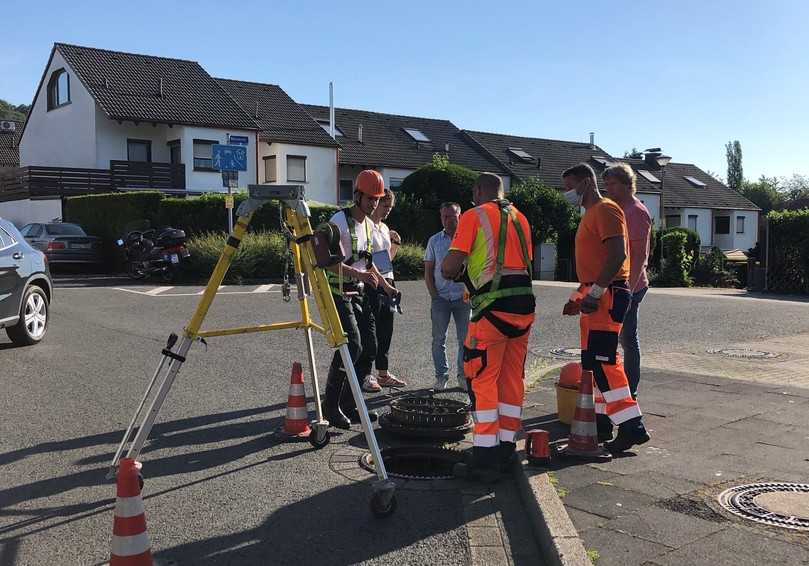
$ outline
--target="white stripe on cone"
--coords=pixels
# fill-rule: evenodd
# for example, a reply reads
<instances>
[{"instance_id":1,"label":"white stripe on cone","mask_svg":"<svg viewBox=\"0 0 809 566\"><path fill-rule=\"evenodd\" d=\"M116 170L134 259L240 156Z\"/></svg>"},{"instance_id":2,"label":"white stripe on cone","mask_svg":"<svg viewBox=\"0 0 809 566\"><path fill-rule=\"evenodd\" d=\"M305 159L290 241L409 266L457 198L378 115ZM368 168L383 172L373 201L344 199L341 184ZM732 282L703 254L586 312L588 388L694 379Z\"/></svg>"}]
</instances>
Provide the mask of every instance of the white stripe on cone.
<instances>
[{"instance_id":1,"label":"white stripe on cone","mask_svg":"<svg viewBox=\"0 0 809 566\"><path fill-rule=\"evenodd\" d=\"M305 396L304 384L290 384L289 395L296 396Z\"/></svg>"},{"instance_id":2,"label":"white stripe on cone","mask_svg":"<svg viewBox=\"0 0 809 566\"><path fill-rule=\"evenodd\" d=\"M118 497L116 501L115 510L115 516L123 518L135 517L145 513L143 502L140 496L133 497Z\"/></svg>"},{"instance_id":3,"label":"white stripe on cone","mask_svg":"<svg viewBox=\"0 0 809 566\"><path fill-rule=\"evenodd\" d=\"M111 554L117 556L121 557L138 555L145 552L150 549L150 542L147 533L145 532L140 534L129 536L119 536L113 535L111 543Z\"/></svg>"},{"instance_id":4,"label":"white stripe on cone","mask_svg":"<svg viewBox=\"0 0 809 566\"><path fill-rule=\"evenodd\" d=\"M592 396L586 395L579 395L578 408L585 409L593 409L594 405Z\"/></svg>"},{"instance_id":5,"label":"white stripe on cone","mask_svg":"<svg viewBox=\"0 0 809 566\"><path fill-rule=\"evenodd\" d=\"M591 422L578 421L574 420L571 425L570 430L570 435L583 436L595 436L595 423Z\"/></svg>"},{"instance_id":6,"label":"white stripe on cone","mask_svg":"<svg viewBox=\"0 0 809 566\"><path fill-rule=\"evenodd\" d=\"M288 419L302 420L308 418L308 412L306 408L302 407L288 407L286 415Z\"/></svg>"}]
</instances>

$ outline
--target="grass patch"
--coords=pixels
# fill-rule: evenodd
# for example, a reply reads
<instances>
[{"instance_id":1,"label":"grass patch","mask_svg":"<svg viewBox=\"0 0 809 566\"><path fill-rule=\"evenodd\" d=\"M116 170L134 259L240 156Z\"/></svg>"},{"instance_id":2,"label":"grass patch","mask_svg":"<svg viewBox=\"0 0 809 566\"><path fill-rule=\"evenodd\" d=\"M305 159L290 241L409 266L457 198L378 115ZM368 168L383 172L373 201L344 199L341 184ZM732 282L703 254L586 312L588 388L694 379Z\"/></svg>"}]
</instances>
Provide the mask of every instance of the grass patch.
<instances>
[{"instance_id":1,"label":"grass patch","mask_svg":"<svg viewBox=\"0 0 809 566\"><path fill-rule=\"evenodd\" d=\"M600 559L600 554L597 550L593 549L587 549L586 552L588 557L593 564L596 564L599 559Z\"/></svg>"},{"instance_id":2,"label":"grass patch","mask_svg":"<svg viewBox=\"0 0 809 566\"><path fill-rule=\"evenodd\" d=\"M559 486L559 479L556 473L552 471L547 472L548 477L551 484L554 488L560 498L564 498L569 492L566 488Z\"/></svg>"}]
</instances>

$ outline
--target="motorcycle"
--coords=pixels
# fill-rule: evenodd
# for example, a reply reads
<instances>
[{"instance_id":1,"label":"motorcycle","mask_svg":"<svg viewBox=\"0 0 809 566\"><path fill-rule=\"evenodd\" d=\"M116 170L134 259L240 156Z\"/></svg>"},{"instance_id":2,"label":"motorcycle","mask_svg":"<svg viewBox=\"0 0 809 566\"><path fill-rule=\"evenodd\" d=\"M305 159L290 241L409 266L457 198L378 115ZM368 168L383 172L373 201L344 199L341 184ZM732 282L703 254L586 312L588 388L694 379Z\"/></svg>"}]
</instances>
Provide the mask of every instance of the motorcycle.
<instances>
[{"instance_id":1,"label":"motorcycle","mask_svg":"<svg viewBox=\"0 0 809 566\"><path fill-rule=\"evenodd\" d=\"M142 279L154 275L160 276L164 281L169 282L175 279L183 261L190 257L190 253L185 244L187 236L183 230L166 227L161 229L149 228L128 231L122 239L117 240L118 246L123 248L126 258L126 268L128 276L133 279Z\"/></svg>"}]
</instances>

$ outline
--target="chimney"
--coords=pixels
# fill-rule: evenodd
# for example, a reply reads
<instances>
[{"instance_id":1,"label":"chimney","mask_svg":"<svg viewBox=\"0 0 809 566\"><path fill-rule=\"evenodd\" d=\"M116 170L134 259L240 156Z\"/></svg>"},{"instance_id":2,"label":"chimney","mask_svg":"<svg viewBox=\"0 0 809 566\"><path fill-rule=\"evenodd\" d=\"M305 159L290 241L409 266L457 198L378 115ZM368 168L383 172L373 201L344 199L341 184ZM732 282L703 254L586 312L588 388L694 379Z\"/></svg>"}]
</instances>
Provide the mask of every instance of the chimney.
<instances>
[{"instance_id":1,"label":"chimney","mask_svg":"<svg viewBox=\"0 0 809 566\"><path fill-rule=\"evenodd\" d=\"M589 132L590 144L590 149L595 149L595 144L594 139L595 133L593 132Z\"/></svg>"},{"instance_id":2,"label":"chimney","mask_svg":"<svg viewBox=\"0 0 809 566\"><path fill-rule=\"evenodd\" d=\"M363 128L362 124L359 124L358 129L358 141L361 143L363 143Z\"/></svg>"}]
</instances>

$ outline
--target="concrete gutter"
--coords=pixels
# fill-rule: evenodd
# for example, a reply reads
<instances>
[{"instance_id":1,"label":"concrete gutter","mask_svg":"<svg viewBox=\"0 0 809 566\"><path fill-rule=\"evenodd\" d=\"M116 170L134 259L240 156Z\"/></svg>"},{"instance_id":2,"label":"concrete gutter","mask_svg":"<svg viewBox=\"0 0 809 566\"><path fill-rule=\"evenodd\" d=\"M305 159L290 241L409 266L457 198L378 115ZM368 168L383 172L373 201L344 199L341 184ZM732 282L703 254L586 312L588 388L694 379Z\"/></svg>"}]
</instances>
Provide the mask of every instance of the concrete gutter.
<instances>
[{"instance_id":1,"label":"concrete gutter","mask_svg":"<svg viewBox=\"0 0 809 566\"><path fill-rule=\"evenodd\" d=\"M546 563L552 566L593 566L583 544L560 498L547 473L531 467L520 458L515 462L512 470L525 508L531 521L533 531L542 551ZM520 454L524 454L524 440L518 447Z\"/></svg>"}]
</instances>

